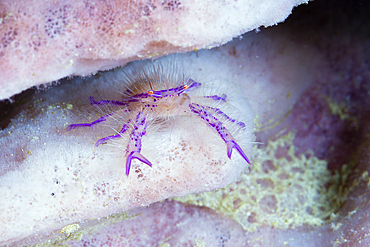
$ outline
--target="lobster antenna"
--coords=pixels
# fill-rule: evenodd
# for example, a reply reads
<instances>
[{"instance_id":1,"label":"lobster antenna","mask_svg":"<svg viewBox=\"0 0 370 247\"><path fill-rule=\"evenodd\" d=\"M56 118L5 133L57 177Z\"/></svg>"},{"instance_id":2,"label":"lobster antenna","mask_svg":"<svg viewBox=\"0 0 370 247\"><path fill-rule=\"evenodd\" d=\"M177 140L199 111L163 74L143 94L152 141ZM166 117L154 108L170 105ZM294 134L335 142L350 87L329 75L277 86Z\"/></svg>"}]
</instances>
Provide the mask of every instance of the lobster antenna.
<instances>
[{"instance_id":1,"label":"lobster antenna","mask_svg":"<svg viewBox=\"0 0 370 247\"><path fill-rule=\"evenodd\" d=\"M152 87L152 85L150 81L150 79L148 79L151 90L154 91Z\"/></svg>"}]
</instances>

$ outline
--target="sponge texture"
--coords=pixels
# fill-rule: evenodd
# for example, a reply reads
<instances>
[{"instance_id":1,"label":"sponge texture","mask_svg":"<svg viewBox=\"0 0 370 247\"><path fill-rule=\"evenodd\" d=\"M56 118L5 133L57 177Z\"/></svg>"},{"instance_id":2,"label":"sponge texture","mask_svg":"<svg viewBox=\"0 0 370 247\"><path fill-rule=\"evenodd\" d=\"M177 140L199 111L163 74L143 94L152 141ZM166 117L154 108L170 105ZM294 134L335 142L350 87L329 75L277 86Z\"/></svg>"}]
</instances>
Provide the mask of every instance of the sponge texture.
<instances>
[{"instance_id":1,"label":"sponge texture","mask_svg":"<svg viewBox=\"0 0 370 247\"><path fill-rule=\"evenodd\" d=\"M223 187L232 182L249 164L235 151L229 160L226 144L217 132L194 114L173 115L163 118L154 119L146 130L147 134L143 137L141 154L153 164L151 168L136 159L132 161L130 175L126 176L125 166L126 162L125 153L128 140L126 136L94 147L100 138L114 134L126 123L121 111L114 115L108 122L94 126L66 131L66 127L70 124L93 121L104 115L107 108L91 106L89 100L91 94L97 98L120 99L126 90L129 82L122 79L133 70L140 68L147 72L149 79L153 73L144 65L135 65L92 77L86 80L75 79L72 84L68 83L60 85L53 90L37 95L20 115L4 130L0 132L2 144L1 159L6 166L1 167L0 187L2 192L0 214L1 225L0 244L6 244L28 237L36 242L49 236L52 232L74 223L88 224L90 219L105 217L114 213L145 205L173 196L181 196L190 193L210 190ZM204 88L193 92L189 97L210 103L212 107L217 106L230 117L245 123L245 127L241 128L231 121L223 121L236 141L246 154L250 154L253 140L253 117L251 109L246 98L240 95L237 89L224 86L221 79L208 80L198 71L207 70L202 59L195 59L192 68L173 67L174 58L167 58L159 61L163 80L176 77L164 76L168 73L180 75L192 74L194 80L201 81ZM224 103L201 95L219 95L221 91L228 96ZM131 87L141 89L133 80ZM153 87L158 86L153 79Z\"/></svg>"},{"instance_id":2,"label":"sponge texture","mask_svg":"<svg viewBox=\"0 0 370 247\"><path fill-rule=\"evenodd\" d=\"M220 45L245 32L263 26L273 25L285 19L295 5L299 4L303 0L287 0L279 1L269 0L217 1L171 0L157 1L153 0L125 1L108 0L104 1L74 1L70 0L56 1L40 1L36 0L18 1L5 0L0 3L0 99L7 98L32 86L50 82L67 76L76 75L86 76L101 70L105 70L125 64L129 61L160 56L176 52L180 52Z\"/></svg>"}]
</instances>

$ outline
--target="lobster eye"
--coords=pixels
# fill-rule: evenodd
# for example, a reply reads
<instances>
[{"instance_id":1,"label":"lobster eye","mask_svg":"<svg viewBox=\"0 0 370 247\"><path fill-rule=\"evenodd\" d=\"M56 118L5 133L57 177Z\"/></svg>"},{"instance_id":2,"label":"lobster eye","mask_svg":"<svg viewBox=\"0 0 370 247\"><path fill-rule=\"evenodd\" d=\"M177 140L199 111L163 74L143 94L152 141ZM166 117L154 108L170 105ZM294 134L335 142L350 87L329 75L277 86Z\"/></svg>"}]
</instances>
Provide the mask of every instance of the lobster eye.
<instances>
[{"instance_id":1,"label":"lobster eye","mask_svg":"<svg viewBox=\"0 0 370 247\"><path fill-rule=\"evenodd\" d=\"M153 95L155 93L151 90L149 91L148 92L149 95Z\"/></svg>"}]
</instances>

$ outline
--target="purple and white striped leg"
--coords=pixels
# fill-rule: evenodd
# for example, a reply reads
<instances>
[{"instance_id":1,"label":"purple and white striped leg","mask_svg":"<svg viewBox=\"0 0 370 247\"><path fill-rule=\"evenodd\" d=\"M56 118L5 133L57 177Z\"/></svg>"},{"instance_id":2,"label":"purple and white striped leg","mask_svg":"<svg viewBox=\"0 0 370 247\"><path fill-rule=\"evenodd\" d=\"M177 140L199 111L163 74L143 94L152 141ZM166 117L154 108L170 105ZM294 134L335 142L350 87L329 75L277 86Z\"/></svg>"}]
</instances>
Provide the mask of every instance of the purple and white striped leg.
<instances>
[{"instance_id":1,"label":"purple and white striped leg","mask_svg":"<svg viewBox=\"0 0 370 247\"><path fill-rule=\"evenodd\" d=\"M241 148L234 140L232 136L228 130L223 126L222 122L212 115L210 111L214 111L216 109L214 108L205 107L203 106L198 104L193 103L189 104L190 110L197 115L202 119L210 126L217 131L221 138L223 139L227 146L227 154L230 160L231 158L233 148L235 148L247 163L250 164L250 162L246 155ZM228 119L230 118L227 115L223 113Z\"/></svg>"},{"instance_id":2,"label":"purple and white striped leg","mask_svg":"<svg viewBox=\"0 0 370 247\"><path fill-rule=\"evenodd\" d=\"M95 146L96 147L108 140L116 138L120 138L122 135L123 134L126 132L129 127L129 125L128 125L131 121L131 119L129 119L127 123L123 125L120 131L115 135L110 136L99 139L96 143Z\"/></svg>"},{"instance_id":3,"label":"purple and white striped leg","mask_svg":"<svg viewBox=\"0 0 370 247\"><path fill-rule=\"evenodd\" d=\"M213 114L217 114L236 124L243 128L245 127L245 124L243 122L237 121L237 120L230 117L219 109L220 108L215 108L207 106L204 106L205 109L209 111L210 114L215 113Z\"/></svg>"},{"instance_id":4,"label":"purple and white striped leg","mask_svg":"<svg viewBox=\"0 0 370 247\"><path fill-rule=\"evenodd\" d=\"M70 125L65 129L68 131L72 130L73 129L80 127L93 127L93 125L94 125L107 120L107 118L113 115L115 113L112 113L105 115L101 117L97 120L94 121L90 123L74 124Z\"/></svg>"},{"instance_id":5,"label":"purple and white striped leg","mask_svg":"<svg viewBox=\"0 0 370 247\"><path fill-rule=\"evenodd\" d=\"M206 106L203 107L211 111L210 113L218 114L232 122L235 123L241 127L245 127L245 124L242 122L236 121L238 120L233 119L228 116L218 108L217 108ZM221 101L226 102L227 95L226 94L222 94L221 96L216 95L208 96L203 96L204 98L208 98L212 99L216 101Z\"/></svg>"},{"instance_id":6,"label":"purple and white striped leg","mask_svg":"<svg viewBox=\"0 0 370 247\"><path fill-rule=\"evenodd\" d=\"M98 105L100 106L105 105L109 105L124 106L128 106L128 104L129 103L120 101L112 100L103 100L95 101L94 97L90 96L89 100L90 100L91 105Z\"/></svg>"},{"instance_id":7,"label":"purple and white striped leg","mask_svg":"<svg viewBox=\"0 0 370 247\"><path fill-rule=\"evenodd\" d=\"M226 94L222 94L221 96L216 95L208 96L203 96L204 98L208 98L212 99L216 101L221 101L226 102L227 95Z\"/></svg>"},{"instance_id":8,"label":"purple and white striped leg","mask_svg":"<svg viewBox=\"0 0 370 247\"><path fill-rule=\"evenodd\" d=\"M141 145L141 141L142 137L146 134L147 123L146 122L146 118L143 112L140 111L137 115L134 127L130 135L130 139L126 150L126 155L128 154L126 162L126 175L128 176L130 171L131 163L133 159L137 159L151 167L153 167L152 166L151 162L147 159L140 153L142 144Z\"/></svg>"}]
</instances>

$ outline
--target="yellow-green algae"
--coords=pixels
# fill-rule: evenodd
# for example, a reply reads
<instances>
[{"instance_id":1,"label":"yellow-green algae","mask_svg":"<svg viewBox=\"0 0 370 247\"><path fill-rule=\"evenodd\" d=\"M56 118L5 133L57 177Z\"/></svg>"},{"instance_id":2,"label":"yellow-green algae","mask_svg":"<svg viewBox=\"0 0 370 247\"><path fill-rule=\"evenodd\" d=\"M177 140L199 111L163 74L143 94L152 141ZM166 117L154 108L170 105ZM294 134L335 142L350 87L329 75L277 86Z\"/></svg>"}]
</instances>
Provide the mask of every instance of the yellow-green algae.
<instances>
[{"instance_id":1,"label":"yellow-green algae","mask_svg":"<svg viewBox=\"0 0 370 247\"><path fill-rule=\"evenodd\" d=\"M305 224L316 226L329 222L333 230L340 229L341 223L333 222L337 216L337 212L349 193L354 188L362 181L368 182L370 187L370 179L366 171L348 186L347 181L351 169L346 165L342 165L342 170L333 174L327 169L327 161L318 159L311 151L296 156L293 141L295 136L295 132L289 132L284 135L280 133L275 140L270 140L266 146L255 150L254 166L251 172L243 172L239 180L222 189L214 191L188 195L184 197L171 198L174 200L195 205L208 207L228 216L241 224L245 230L252 231L262 225L267 225L282 229L291 228ZM40 244L32 245L37 247L52 246L68 246L67 242L75 239L80 240L84 234L93 234L107 226L133 217L124 212L119 214L109 216L97 223L83 227L78 224L73 224L62 228L57 236ZM169 238L161 242L160 246L171 246L166 242ZM196 242L200 247L203 242Z\"/></svg>"},{"instance_id":2,"label":"yellow-green algae","mask_svg":"<svg viewBox=\"0 0 370 247\"><path fill-rule=\"evenodd\" d=\"M95 221L82 227L78 224L74 224L68 225L59 230L58 234L51 239L45 241L41 243L29 246L30 247L42 247L63 246L67 247L71 245L65 244L68 242L76 239L80 241L85 234L90 234L92 235L98 232L105 227L137 216L139 215L129 215L128 212L123 212L112 215L110 215L104 219L92 220Z\"/></svg>"},{"instance_id":3,"label":"yellow-green algae","mask_svg":"<svg viewBox=\"0 0 370 247\"><path fill-rule=\"evenodd\" d=\"M318 159L312 152L296 156L293 143L295 135L293 131L268 142L265 148L256 149L254 166L251 172L242 174L240 179L225 188L215 191L193 194L180 198L171 199L200 206L206 206L232 218L239 222L245 230L252 231L262 225L268 225L282 229L291 228L305 224L318 226L336 219L338 209L346 199L351 190L357 186L361 181L367 182L370 187L370 179L366 171L348 187L347 180L351 169L347 165L343 165L341 171L333 174L327 169L327 161ZM82 227L78 224L71 224L61 229L58 235L52 239L32 246L38 247L53 246L70 246L66 243L74 239L80 240L84 234L93 234L107 226L136 216L129 216L127 212L109 216L97 223ZM331 226L333 230L339 229L342 223L332 222ZM167 241L172 237L167 237L159 246L167 247L171 245ZM196 239L196 244L202 246L203 242ZM284 154L279 158L276 153Z\"/></svg>"},{"instance_id":4,"label":"yellow-green algae","mask_svg":"<svg viewBox=\"0 0 370 247\"><path fill-rule=\"evenodd\" d=\"M348 120L353 122L357 125L358 125L358 121L356 118L349 115L349 110L345 102L339 102L339 103L334 101L329 97L325 97L326 102L330 110L330 112L332 115L336 115L340 117L341 120Z\"/></svg>"},{"instance_id":5,"label":"yellow-green algae","mask_svg":"<svg viewBox=\"0 0 370 247\"><path fill-rule=\"evenodd\" d=\"M333 174L327 169L327 161L316 158L311 151L296 156L293 142L295 135L293 131L280 136L275 140L270 140L265 148L256 149L254 166L251 172L242 174L239 180L220 190L188 195L184 197L172 199L185 203L208 207L228 216L241 224L245 230L252 231L262 225L267 225L282 229L298 226L305 224L316 226L322 225L328 220L333 220L340 206L346 198L346 193L338 194L342 187L344 176L340 177L338 172Z\"/></svg>"},{"instance_id":6,"label":"yellow-green algae","mask_svg":"<svg viewBox=\"0 0 370 247\"><path fill-rule=\"evenodd\" d=\"M204 240L202 239L195 239L195 245L196 243L195 247L206 247L206 244Z\"/></svg>"}]
</instances>

